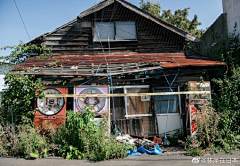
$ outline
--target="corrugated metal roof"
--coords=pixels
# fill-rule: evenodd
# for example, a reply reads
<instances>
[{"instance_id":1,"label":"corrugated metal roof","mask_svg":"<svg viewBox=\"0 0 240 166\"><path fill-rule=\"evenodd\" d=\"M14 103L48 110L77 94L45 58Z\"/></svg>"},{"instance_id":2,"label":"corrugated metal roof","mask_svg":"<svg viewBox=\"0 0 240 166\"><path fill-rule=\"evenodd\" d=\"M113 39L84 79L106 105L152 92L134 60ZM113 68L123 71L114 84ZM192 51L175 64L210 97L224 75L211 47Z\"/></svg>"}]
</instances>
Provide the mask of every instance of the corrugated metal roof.
<instances>
[{"instance_id":1,"label":"corrugated metal roof","mask_svg":"<svg viewBox=\"0 0 240 166\"><path fill-rule=\"evenodd\" d=\"M225 63L217 61L211 60L210 58L197 55L196 54L188 56L183 52L179 52L181 53L130 53L122 54L124 53L118 54L110 54L80 55L67 55L51 56L45 60L40 60L36 57L31 57L21 64L18 66L23 67L44 66L49 64L51 63L55 63L59 65L92 65L90 64L99 65L100 63L105 64L109 63L116 64L124 63L151 62L162 62L162 67L166 67L167 68L172 67L176 67L179 65L175 62L178 62L180 66L207 66L226 65Z\"/></svg>"},{"instance_id":2,"label":"corrugated metal roof","mask_svg":"<svg viewBox=\"0 0 240 166\"><path fill-rule=\"evenodd\" d=\"M21 71L26 74L45 75L65 75L92 76L98 73L98 76L108 76L111 69L111 75L119 75L124 74L137 73L143 71L158 70L163 69L180 67L213 66L226 66L226 64L222 62L212 60L207 57L200 56L196 54L186 55L183 51L178 53L142 53L110 54L80 55L67 55L51 56L44 60L40 60L36 57L31 57L14 69L14 71Z\"/></svg>"}]
</instances>

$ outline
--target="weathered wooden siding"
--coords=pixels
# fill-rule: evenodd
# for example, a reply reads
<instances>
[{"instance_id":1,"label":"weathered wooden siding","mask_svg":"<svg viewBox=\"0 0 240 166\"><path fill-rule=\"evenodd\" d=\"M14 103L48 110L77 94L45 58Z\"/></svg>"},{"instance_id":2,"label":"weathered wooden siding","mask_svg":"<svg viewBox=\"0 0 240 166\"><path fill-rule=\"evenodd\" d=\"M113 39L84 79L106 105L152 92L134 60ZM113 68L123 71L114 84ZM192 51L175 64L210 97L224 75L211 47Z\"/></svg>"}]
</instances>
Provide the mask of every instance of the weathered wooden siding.
<instances>
[{"instance_id":1,"label":"weathered wooden siding","mask_svg":"<svg viewBox=\"0 0 240 166\"><path fill-rule=\"evenodd\" d=\"M102 46L105 52L111 51L109 52L164 52L169 51L173 52L182 50L185 42L184 38L165 28L160 26L154 22L124 7L116 1L115 3L95 13L85 17L82 21L82 23L78 23L76 19L65 25L61 27L55 31L46 35L45 40L47 46L51 46L53 51L53 55L74 54L90 54L103 53ZM93 42L94 22L114 22L116 21L135 21L136 25L137 35L138 40L134 41L110 41L110 49L108 43L109 42ZM90 27L85 27L83 22L88 22L88 24L93 25Z\"/></svg>"}]
</instances>

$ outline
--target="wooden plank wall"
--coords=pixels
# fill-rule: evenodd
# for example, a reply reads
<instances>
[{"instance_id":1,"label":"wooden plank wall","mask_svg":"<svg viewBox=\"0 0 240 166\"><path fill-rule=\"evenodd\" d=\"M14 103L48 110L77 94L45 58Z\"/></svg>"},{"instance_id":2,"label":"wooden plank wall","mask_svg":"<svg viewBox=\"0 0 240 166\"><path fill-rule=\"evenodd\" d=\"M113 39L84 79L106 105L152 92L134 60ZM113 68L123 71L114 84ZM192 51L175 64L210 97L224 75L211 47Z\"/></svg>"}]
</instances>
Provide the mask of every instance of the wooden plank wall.
<instances>
[{"instance_id":1,"label":"wooden plank wall","mask_svg":"<svg viewBox=\"0 0 240 166\"><path fill-rule=\"evenodd\" d=\"M128 106L127 104L128 110L128 115L146 114L152 114L152 111L150 107L150 101L141 101L141 97L128 97ZM142 125L143 126L134 126L137 127L140 129L135 129L141 131L142 129L142 134L146 136L149 135L154 135L154 121L153 116L147 116L145 117L129 117L129 119L140 120ZM148 89L128 89L128 93L148 93Z\"/></svg>"},{"instance_id":2,"label":"wooden plank wall","mask_svg":"<svg viewBox=\"0 0 240 166\"><path fill-rule=\"evenodd\" d=\"M147 19L124 7L116 1L115 3L99 11L84 18L82 21L90 23L93 27L95 21L96 22L133 21L137 22L136 23L137 36L138 40L136 41L115 41L111 42L110 52L160 52L171 51L171 52L183 50L183 46L185 42L184 38L161 26ZM52 33L46 36L45 40L47 46L51 46L53 51L53 55L74 54L90 54L103 53L102 46L106 52L109 52L108 42L102 42L102 44L99 42L93 42L93 33L94 31L92 27L84 27L83 23L79 23L75 20L66 25Z\"/></svg>"}]
</instances>

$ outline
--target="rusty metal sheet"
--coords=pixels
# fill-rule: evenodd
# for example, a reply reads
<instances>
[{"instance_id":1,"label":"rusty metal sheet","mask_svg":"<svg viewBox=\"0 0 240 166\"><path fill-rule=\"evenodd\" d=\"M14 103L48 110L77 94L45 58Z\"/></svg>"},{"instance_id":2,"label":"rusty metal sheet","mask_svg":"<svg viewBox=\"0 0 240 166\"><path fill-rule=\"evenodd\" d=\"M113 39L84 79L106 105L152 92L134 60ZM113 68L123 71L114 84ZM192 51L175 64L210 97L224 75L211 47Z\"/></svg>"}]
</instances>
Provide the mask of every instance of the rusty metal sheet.
<instances>
[{"instance_id":1,"label":"rusty metal sheet","mask_svg":"<svg viewBox=\"0 0 240 166\"><path fill-rule=\"evenodd\" d=\"M162 66L165 67L176 67L177 62L182 66L198 66L221 65L226 65L225 63L217 61L214 61L206 57L200 56L186 56L185 53L182 52L178 53L143 53L133 54L135 53L129 54L110 54L102 55L104 54L86 55L67 55L51 56L45 60L40 60L36 58L38 57L31 57L21 64L18 66L22 67L43 66L47 65L51 65L51 63L55 63L58 65L90 65L92 64L97 65L101 63L104 64L110 63L115 64L123 63L150 62L172 62L170 63L166 63Z\"/></svg>"}]
</instances>

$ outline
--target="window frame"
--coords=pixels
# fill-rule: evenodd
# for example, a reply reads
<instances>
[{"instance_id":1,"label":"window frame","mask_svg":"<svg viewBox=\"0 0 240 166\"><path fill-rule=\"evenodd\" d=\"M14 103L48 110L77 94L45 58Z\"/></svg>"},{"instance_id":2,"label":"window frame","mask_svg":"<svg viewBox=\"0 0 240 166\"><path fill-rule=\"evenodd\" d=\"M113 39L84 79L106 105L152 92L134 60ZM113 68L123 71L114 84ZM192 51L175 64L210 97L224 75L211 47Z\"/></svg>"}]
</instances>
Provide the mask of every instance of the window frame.
<instances>
[{"instance_id":1,"label":"window frame","mask_svg":"<svg viewBox=\"0 0 240 166\"><path fill-rule=\"evenodd\" d=\"M93 27L93 42L114 42L129 41L138 41L138 38L136 26L136 21L116 21L112 22L94 22ZM116 28L117 30L116 26L116 22L134 22L135 26L135 28L136 38L134 39L117 39L116 32L117 31ZM114 39L96 39L96 24L98 24L99 23L112 23L114 24L113 29L114 27L113 31L114 29Z\"/></svg>"},{"instance_id":2,"label":"window frame","mask_svg":"<svg viewBox=\"0 0 240 166\"><path fill-rule=\"evenodd\" d=\"M171 113L172 112L166 113L158 113L157 109L156 96L154 98L154 104L156 108L156 115L159 116L168 116L166 115L171 116L181 115L180 114L180 110L179 106L180 108L179 101L180 103L178 96L179 95L173 95L176 96L176 111L179 110L179 112L175 112ZM156 92L160 90L169 90L169 88L154 88L153 91ZM177 87L172 87L173 91L177 91L176 92L178 91ZM168 95L167 96L168 98Z\"/></svg>"}]
</instances>

